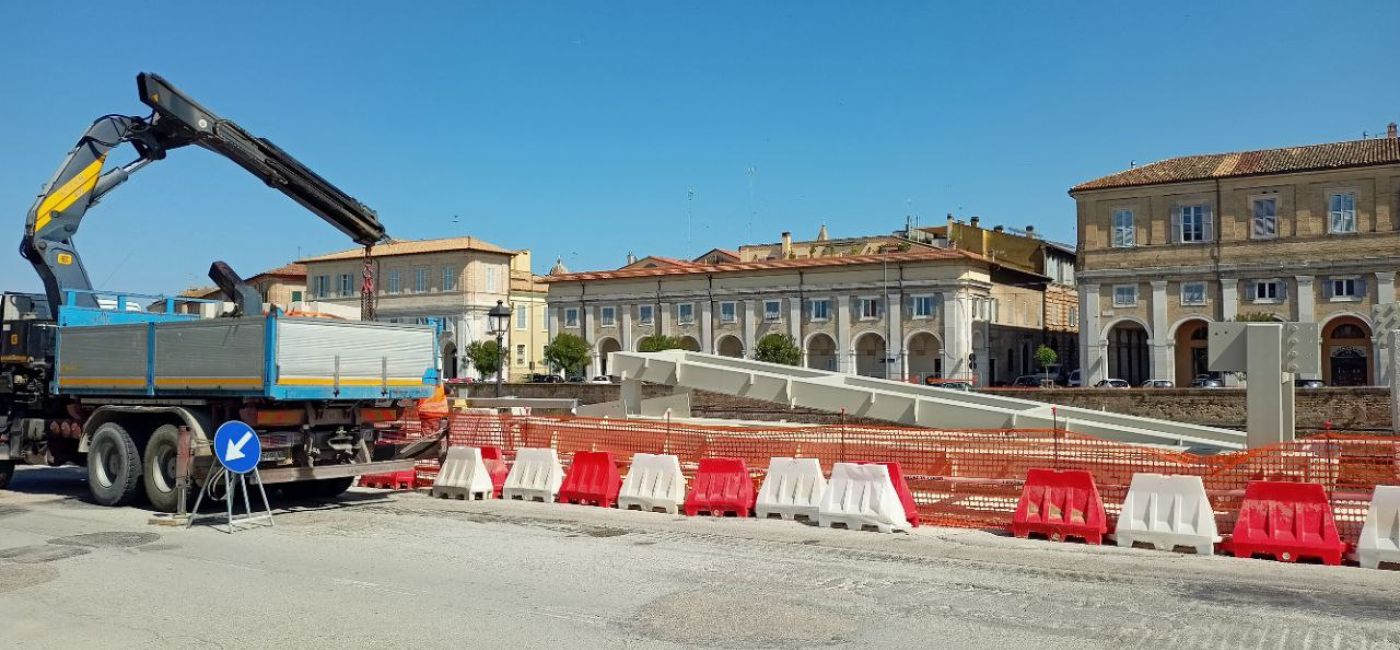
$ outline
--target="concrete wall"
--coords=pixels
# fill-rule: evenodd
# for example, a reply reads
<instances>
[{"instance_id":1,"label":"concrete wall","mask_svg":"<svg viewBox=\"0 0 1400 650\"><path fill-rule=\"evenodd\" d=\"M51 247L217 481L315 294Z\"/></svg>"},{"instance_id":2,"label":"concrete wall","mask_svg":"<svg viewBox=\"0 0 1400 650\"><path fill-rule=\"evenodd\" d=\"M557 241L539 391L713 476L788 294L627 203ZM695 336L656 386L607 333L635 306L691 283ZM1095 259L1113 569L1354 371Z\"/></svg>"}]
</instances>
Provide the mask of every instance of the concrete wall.
<instances>
[{"instance_id":1,"label":"concrete wall","mask_svg":"<svg viewBox=\"0 0 1400 650\"><path fill-rule=\"evenodd\" d=\"M1169 419L1197 424L1241 429L1245 427L1245 395L1242 389L1111 390L1103 389L1011 390L997 390L998 394L1085 408L1099 409L1139 416ZM1389 432L1390 406L1388 390L1380 388L1325 388L1297 391L1298 427L1300 431L1320 431L1330 419L1334 431ZM838 415L808 410L787 410L776 404L700 391L695 391L692 402L694 416L760 420L783 420L833 424L841 419ZM522 397L565 397L578 399L581 405L621 399L619 385L535 384L514 384L506 387L506 393ZM670 394L670 387L645 385L643 399ZM491 385L474 387L484 395L490 395Z\"/></svg>"}]
</instances>

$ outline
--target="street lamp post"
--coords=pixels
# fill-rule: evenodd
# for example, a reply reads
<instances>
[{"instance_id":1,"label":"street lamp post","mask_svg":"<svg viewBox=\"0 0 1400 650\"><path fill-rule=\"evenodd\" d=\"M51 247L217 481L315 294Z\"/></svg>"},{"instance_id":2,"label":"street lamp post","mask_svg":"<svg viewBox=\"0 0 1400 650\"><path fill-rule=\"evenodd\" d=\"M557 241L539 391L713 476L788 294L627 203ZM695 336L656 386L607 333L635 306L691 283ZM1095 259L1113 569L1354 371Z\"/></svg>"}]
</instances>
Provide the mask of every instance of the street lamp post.
<instances>
[{"instance_id":1,"label":"street lamp post","mask_svg":"<svg viewBox=\"0 0 1400 650\"><path fill-rule=\"evenodd\" d=\"M507 333L512 312L511 308L504 304L503 300L498 300L495 307L488 311L488 334L494 336L496 341L499 361L495 386L495 396L500 398L502 392L503 370L508 357L503 347L503 337Z\"/></svg>"}]
</instances>

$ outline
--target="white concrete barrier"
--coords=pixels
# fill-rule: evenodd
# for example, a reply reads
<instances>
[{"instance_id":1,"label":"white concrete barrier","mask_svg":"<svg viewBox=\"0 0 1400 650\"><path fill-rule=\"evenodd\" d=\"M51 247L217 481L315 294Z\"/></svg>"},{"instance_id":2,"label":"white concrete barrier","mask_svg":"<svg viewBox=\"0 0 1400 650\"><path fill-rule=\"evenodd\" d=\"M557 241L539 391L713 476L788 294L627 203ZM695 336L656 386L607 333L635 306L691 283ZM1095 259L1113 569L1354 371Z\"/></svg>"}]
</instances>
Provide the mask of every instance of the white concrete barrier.
<instances>
[{"instance_id":1,"label":"white concrete barrier","mask_svg":"<svg viewBox=\"0 0 1400 650\"><path fill-rule=\"evenodd\" d=\"M862 529L872 527L887 533L896 530L910 530L900 498L893 485L887 467L877 464L836 463L833 468L832 476L818 511L818 525L828 528L835 524L842 524L851 529Z\"/></svg>"},{"instance_id":2,"label":"white concrete barrier","mask_svg":"<svg viewBox=\"0 0 1400 650\"><path fill-rule=\"evenodd\" d=\"M644 511L662 510L671 514L677 514L686 494L686 483L677 455L639 453L633 456L628 473L624 479L617 501L618 507L625 510L635 507Z\"/></svg>"},{"instance_id":3,"label":"white concrete barrier","mask_svg":"<svg viewBox=\"0 0 1400 650\"><path fill-rule=\"evenodd\" d=\"M758 494L755 509L758 518L767 518L773 515L789 520L801 517L811 520L817 519L824 494L827 489L827 481L816 458L799 458L775 457L770 459L770 464Z\"/></svg>"},{"instance_id":4,"label":"white concrete barrier","mask_svg":"<svg viewBox=\"0 0 1400 650\"><path fill-rule=\"evenodd\" d=\"M432 496L439 498L452 498L471 500L483 500L492 498L494 488L478 447L450 447L432 488Z\"/></svg>"},{"instance_id":5,"label":"white concrete barrier","mask_svg":"<svg viewBox=\"0 0 1400 650\"><path fill-rule=\"evenodd\" d=\"M563 481L564 472L556 450L549 448L519 448L517 452L515 461L508 474L502 492L503 499L520 499L530 501L554 502Z\"/></svg>"},{"instance_id":6,"label":"white concrete barrier","mask_svg":"<svg viewBox=\"0 0 1400 650\"><path fill-rule=\"evenodd\" d=\"M1357 546L1357 559L1362 568L1378 569L1381 562L1400 563L1400 486L1377 486L1374 491L1370 506Z\"/></svg>"},{"instance_id":7,"label":"white concrete barrier","mask_svg":"<svg viewBox=\"0 0 1400 650\"><path fill-rule=\"evenodd\" d=\"M1130 547L1137 543L1149 543L1159 550L1172 550L1179 546L1193 547L1198 555L1213 555L1214 545L1220 541L1215 517L1201 478L1197 476L1169 475L1140 473L1134 474L1115 529L1117 546Z\"/></svg>"}]
</instances>

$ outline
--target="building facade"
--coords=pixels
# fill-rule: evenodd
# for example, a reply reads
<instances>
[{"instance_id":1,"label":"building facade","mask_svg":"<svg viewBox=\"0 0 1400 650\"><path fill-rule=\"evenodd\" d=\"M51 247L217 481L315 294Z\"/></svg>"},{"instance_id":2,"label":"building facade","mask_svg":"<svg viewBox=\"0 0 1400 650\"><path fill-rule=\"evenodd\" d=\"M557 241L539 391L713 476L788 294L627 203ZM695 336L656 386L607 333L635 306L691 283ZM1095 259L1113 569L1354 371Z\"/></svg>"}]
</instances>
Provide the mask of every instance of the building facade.
<instances>
[{"instance_id":1,"label":"building facade","mask_svg":"<svg viewBox=\"0 0 1400 650\"><path fill-rule=\"evenodd\" d=\"M1112 376L1135 382L1161 378L1184 386L1206 370L1206 335L1209 322L1256 318L1321 324L1322 379L1330 385L1388 384L1384 333L1372 330L1372 306L1395 301L1397 271L1400 267L1400 145L1393 123L1386 138L1277 149L1175 158L1138 167L1078 185L1069 192L1077 203L1081 324L1080 354L1089 383Z\"/></svg>"},{"instance_id":2,"label":"building facade","mask_svg":"<svg viewBox=\"0 0 1400 650\"><path fill-rule=\"evenodd\" d=\"M299 263L293 263L260 273L244 280L259 292L265 308L276 307L284 312L291 311L295 305L305 299L307 283L306 267ZM217 304L181 302L174 307L178 313L201 313L207 317L212 317L232 308L231 302L221 307ZM213 300L226 299L219 287L197 287L182 292L179 297ZM152 306L152 310L159 310L165 307L158 303Z\"/></svg>"},{"instance_id":3,"label":"building facade","mask_svg":"<svg viewBox=\"0 0 1400 650\"><path fill-rule=\"evenodd\" d=\"M916 245L905 251L820 257L783 256L781 250L770 259L708 263L695 262L608 271L553 274L547 277L550 339L562 331L580 335L594 347L588 374L611 374L606 361L609 352L637 350L643 339L657 333L680 338L687 349L728 356L752 358L756 343L771 333L790 335L801 348L805 367L909 381L943 378L987 382L992 372L985 360L998 356L990 348L989 329L1019 320L1032 324L1042 308L1028 299L1021 310L997 307L997 297L1016 287L1001 281L1014 278L1016 285L1045 279L1039 275L999 265L974 252Z\"/></svg>"},{"instance_id":4,"label":"building facade","mask_svg":"<svg viewBox=\"0 0 1400 650\"><path fill-rule=\"evenodd\" d=\"M452 378L476 375L463 353L471 342L489 340L487 312L499 301L512 304L519 298L524 328L514 320L502 342L508 357L506 370L513 377L539 363L542 344L537 345L545 321L537 304L542 293L532 279L524 279L530 268L530 251L509 250L472 236L446 239L399 241L375 246L371 256L376 284L377 318L382 321L405 323L440 323L440 347L443 377ZM355 249L302 260L307 268L308 298L359 310L363 250ZM524 360L517 364L516 349L523 344Z\"/></svg>"}]
</instances>

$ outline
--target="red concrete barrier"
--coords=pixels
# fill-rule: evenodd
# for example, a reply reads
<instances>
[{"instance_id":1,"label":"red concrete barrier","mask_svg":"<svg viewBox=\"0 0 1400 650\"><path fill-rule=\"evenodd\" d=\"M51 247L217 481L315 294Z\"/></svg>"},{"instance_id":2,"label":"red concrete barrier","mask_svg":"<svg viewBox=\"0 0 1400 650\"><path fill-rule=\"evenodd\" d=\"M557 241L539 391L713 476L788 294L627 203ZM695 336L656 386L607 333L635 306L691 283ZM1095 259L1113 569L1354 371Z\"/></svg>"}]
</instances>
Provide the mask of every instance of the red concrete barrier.
<instances>
[{"instance_id":1,"label":"red concrete barrier","mask_svg":"<svg viewBox=\"0 0 1400 650\"><path fill-rule=\"evenodd\" d=\"M416 470L403 470L405 471L373 474L364 474L359 477L359 486L379 489L402 490L413 489L416 479Z\"/></svg>"},{"instance_id":2,"label":"red concrete barrier","mask_svg":"<svg viewBox=\"0 0 1400 650\"><path fill-rule=\"evenodd\" d=\"M510 475L510 466L506 464L506 457L500 453L502 448L490 445L485 445L481 448L481 462L486 465L486 473L491 476L491 485L496 491L495 498L501 498L501 490L506 484L506 477Z\"/></svg>"},{"instance_id":3,"label":"red concrete barrier","mask_svg":"<svg viewBox=\"0 0 1400 650\"><path fill-rule=\"evenodd\" d=\"M622 479L615 461L611 452L578 451L574 453L572 462L566 472L558 494L558 502L597 505L601 507L612 507L615 503L621 487Z\"/></svg>"},{"instance_id":4,"label":"red concrete barrier","mask_svg":"<svg viewBox=\"0 0 1400 650\"><path fill-rule=\"evenodd\" d=\"M1056 470L1033 468L1028 470L1021 497L1012 520L1012 531L1015 536L1024 538L1033 533L1046 535L1051 541L1061 541L1069 537L1082 538L1086 544L1098 545L1107 531L1107 520L1102 501L1091 473L1081 470Z\"/></svg>"},{"instance_id":5,"label":"red concrete barrier","mask_svg":"<svg viewBox=\"0 0 1400 650\"><path fill-rule=\"evenodd\" d=\"M899 462L875 462L888 468L891 481L899 497L908 522L913 527L919 527L920 521L917 506L907 481L904 476Z\"/></svg>"},{"instance_id":6,"label":"red concrete barrier","mask_svg":"<svg viewBox=\"0 0 1400 650\"><path fill-rule=\"evenodd\" d=\"M1315 558L1328 565L1340 565L1346 544L1340 539L1334 519L1333 510L1322 485L1311 483L1252 481L1246 487L1245 495L1229 546L1235 556L1248 558L1258 554L1269 555L1280 561L1295 562L1300 558Z\"/></svg>"},{"instance_id":7,"label":"red concrete barrier","mask_svg":"<svg viewBox=\"0 0 1400 650\"><path fill-rule=\"evenodd\" d=\"M700 460L693 485L685 500L685 515L695 516L702 511L717 517L731 514L738 517L749 517L752 513L756 497L751 476L743 459L735 458L705 458Z\"/></svg>"}]
</instances>

